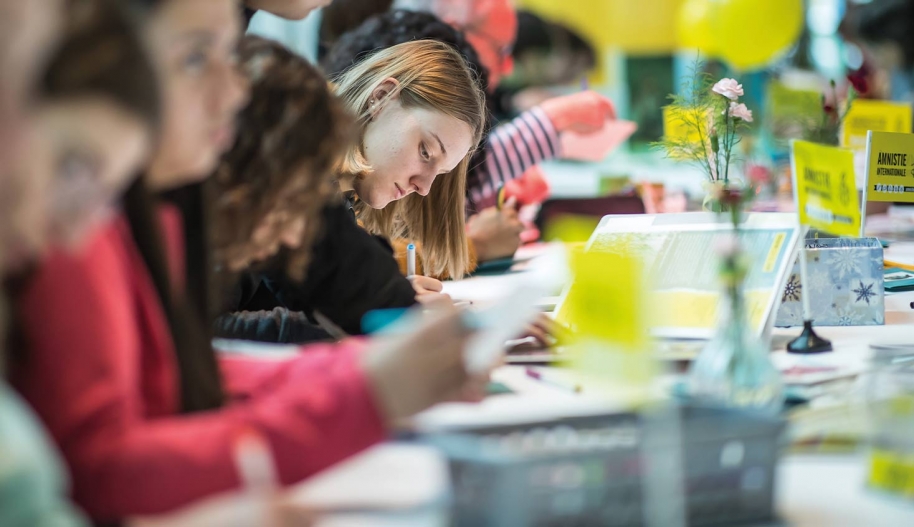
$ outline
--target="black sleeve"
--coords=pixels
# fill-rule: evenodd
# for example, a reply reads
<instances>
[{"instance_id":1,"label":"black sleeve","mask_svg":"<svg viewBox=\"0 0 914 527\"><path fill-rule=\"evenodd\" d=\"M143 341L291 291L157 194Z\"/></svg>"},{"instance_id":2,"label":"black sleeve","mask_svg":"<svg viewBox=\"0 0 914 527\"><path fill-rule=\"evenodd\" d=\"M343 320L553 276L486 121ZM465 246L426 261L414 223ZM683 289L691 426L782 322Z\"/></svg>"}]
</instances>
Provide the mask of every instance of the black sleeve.
<instances>
[{"instance_id":1,"label":"black sleeve","mask_svg":"<svg viewBox=\"0 0 914 527\"><path fill-rule=\"evenodd\" d=\"M411 284L402 275L389 247L359 227L345 204L333 203L324 208L322 216L324 226L323 232L314 247L312 257L303 284L291 280L277 267L262 274L263 284L270 290L281 305L293 311L313 312L319 311L349 334L361 334L361 320L369 310L410 307L415 304L415 292Z\"/></svg>"},{"instance_id":2,"label":"black sleeve","mask_svg":"<svg viewBox=\"0 0 914 527\"><path fill-rule=\"evenodd\" d=\"M321 328L311 323L303 312L291 312L284 308L278 307L268 311L246 311L227 313L219 316L214 323L214 335L220 338L237 339L275 343L293 343L297 344L309 342L332 340L329 334Z\"/></svg>"}]
</instances>

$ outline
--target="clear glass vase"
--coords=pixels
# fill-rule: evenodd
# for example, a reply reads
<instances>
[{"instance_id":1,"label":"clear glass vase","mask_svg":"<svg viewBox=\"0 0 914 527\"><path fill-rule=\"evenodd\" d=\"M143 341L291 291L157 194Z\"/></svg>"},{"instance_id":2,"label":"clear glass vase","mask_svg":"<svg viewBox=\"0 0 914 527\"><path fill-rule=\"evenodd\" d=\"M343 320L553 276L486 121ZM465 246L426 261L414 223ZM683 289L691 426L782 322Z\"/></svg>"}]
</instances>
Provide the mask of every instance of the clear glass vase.
<instances>
[{"instance_id":1,"label":"clear glass vase","mask_svg":"<svg viewBox=\"0 0 914 527\"><path fill-rule=\"evenodd\" d=\"M742 293L736 288L723 295L718 327L715 335L703 349L693 363L688 375L688 392L691 399L701 403L717 406L752 409L772 415L779 413L784 402L784 389L781 375L771 360L769 346L753 332L747 320Z\"/></svg>"}]
</instances>

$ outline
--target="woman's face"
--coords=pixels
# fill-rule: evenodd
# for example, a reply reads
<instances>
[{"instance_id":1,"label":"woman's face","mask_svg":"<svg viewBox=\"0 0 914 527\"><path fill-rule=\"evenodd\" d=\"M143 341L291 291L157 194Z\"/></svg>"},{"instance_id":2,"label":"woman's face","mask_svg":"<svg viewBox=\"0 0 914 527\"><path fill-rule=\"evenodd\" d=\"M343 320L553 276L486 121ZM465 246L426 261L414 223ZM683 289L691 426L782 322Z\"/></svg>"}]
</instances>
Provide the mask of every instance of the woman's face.
<instances>
[{"instance_id":1,"label":"woman's face","mask_svg":"<svg viewBox=\"0 0 914 527\"><path fill-rule=\"evenodd\" d=\"M299 201L300 193L306 192L307 182L310 177L310 167L299 168L298 177L294 178L295 182L283 190L276 198L273 209L269 212L256 224L249 240L245 241L241 250L236 252L233 260L228 263L231 270L238 271L245 269L255 262L263 261L273 256L283 247L295 250L300 247L309 220L303 206Z\"/></svg>"},{"instance_id":2,"label":"woman's face","mask_svg":"<svg viewBox=\"0 0 914 527\"><path fill-rule=\"evenodd\" d=\"M300 247L306 226L306 219L302 216L290 218L287 212L271 212L258 225L253 232L250 244L243 255L230 266L236 271L245 269L253 263L266 260L276 254L282 245L292 250Z\"/></svg>"},{"instance_id":3,"label":"woman's face","mask_svg":"<svg viewBox=\"0 0 914 527\"><path fill-rule=\"evenodd\" d=\"M40 176L51 181L48 204L49 237L51 241L73 247L82 242L87 234L109 210L110 205L142 167L151 149L153 136L149 126L136 116L103 98L93 97L48 102L41 105L38 112L38 126L44 151L41 156Z\"/></svg>"},{"instance_id":4,"label":"woman's face","mask_svg":"<svg viewBox=\"0 0 914 527\"><path fill-rule=\"evenodd\" d=\"M42 245L46 219L43 215L50 183L34 176L34 169L30 165L36 158L32 153L37 135L29 98L29 91L55 41L54 36L58 31L62 8L60 0L0 0L0 69L3 73L0 77L0 254L0 271L16 267L29 259Z\"/></svg>"},{"instance_id":5,"label":"woman's face","mask_svg":"<svg viewBox=\"0 0 914 527\"><path fill-rule=\"evenodd\" d=\"M237 4L231 0L170 0L157 10L149 26L153 50L159 62L164 104L163 127L158 149L151 164L148 182L156 190L167 190L204 179L215 167L221 154L231 147L235 136L235 116L248 98L248 85L236 68L236 49L241 32Z\"/></svg>"},{"instance_id":6,"label":"woman's face","mask_svg":"<svg viewBox=\"0 0 914 527\"><path fill-rule=\"evenodd\" d=\"M473 134L470 125L454 117L435 111L418 108L404 108L398 96L394 95L375 111L364 132L363 145L364 157L373 170L353 181L353 187L360 199L373 208L379 209L414 192L424 196L428 194L436 177L451 171L464 159L472 146ZM380 100L395 83L392 79L376 91L374 101Z\"/></svg>"}]
</instances>

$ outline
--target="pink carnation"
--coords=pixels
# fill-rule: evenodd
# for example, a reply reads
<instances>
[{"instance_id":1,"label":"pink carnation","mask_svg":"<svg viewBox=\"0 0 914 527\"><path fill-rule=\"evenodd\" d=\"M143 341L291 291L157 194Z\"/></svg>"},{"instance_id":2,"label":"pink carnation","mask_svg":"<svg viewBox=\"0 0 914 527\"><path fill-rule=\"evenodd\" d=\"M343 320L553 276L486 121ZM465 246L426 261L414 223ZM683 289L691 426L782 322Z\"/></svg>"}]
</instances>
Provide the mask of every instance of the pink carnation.
<instances>
[{"instance_id":1,"label":"pink carnation","mask_svg":"<svg viewBox=\"0 0 914 527\"><path fill-rule=\"evenodd\" d=\"M740 119L746 122L752 122L753 118L752 111L747 108L745 104L741 103L737 103L731 102L729 108L729 116L731 117Z\"/></svg>"},{"instance_id":2,"label":"pink carnation","mask_svg":"<svg viewBox=\"0 0 914 527\"><path fill-rule=\"evenodd\" d=\"M717 82L712 88L712 92L719 94L733 101L744 95L743 87L735 79L725 78Z\"/></svg>"}]
</instances>

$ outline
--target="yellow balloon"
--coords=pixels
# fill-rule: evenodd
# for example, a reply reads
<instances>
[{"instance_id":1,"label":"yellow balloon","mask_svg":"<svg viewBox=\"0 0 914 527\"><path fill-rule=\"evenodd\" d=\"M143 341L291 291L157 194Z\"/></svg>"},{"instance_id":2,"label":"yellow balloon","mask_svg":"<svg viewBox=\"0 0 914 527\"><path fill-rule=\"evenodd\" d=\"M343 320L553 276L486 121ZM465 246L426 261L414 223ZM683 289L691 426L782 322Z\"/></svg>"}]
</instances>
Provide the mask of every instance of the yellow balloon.
<instances>
[{"instance_id":1,"label":"yellow balloon","mask_svg":"<svg viewBox=\"0 0 914 527\"><path fill-rule=\"evenodd\" d=\"M720 57L736 69L745 70L759 69L765 66L795 43L800 35L804 21L802 0L712 0L711 21L713 38Z\"/></svg>"},{"instance_id":2,"label":"yellow balloon","mask_svg":"<svg viewBox=\"0 0 914 527\"><path fill-rule=\"evenodd\" d=\"M715 43L712 32L711 19L712 4L711 0L686 0L680 8L677 18L677 36L678 46L683 49L698 49L705 57L716 55Z\"/></svg>"}]
</instances>

